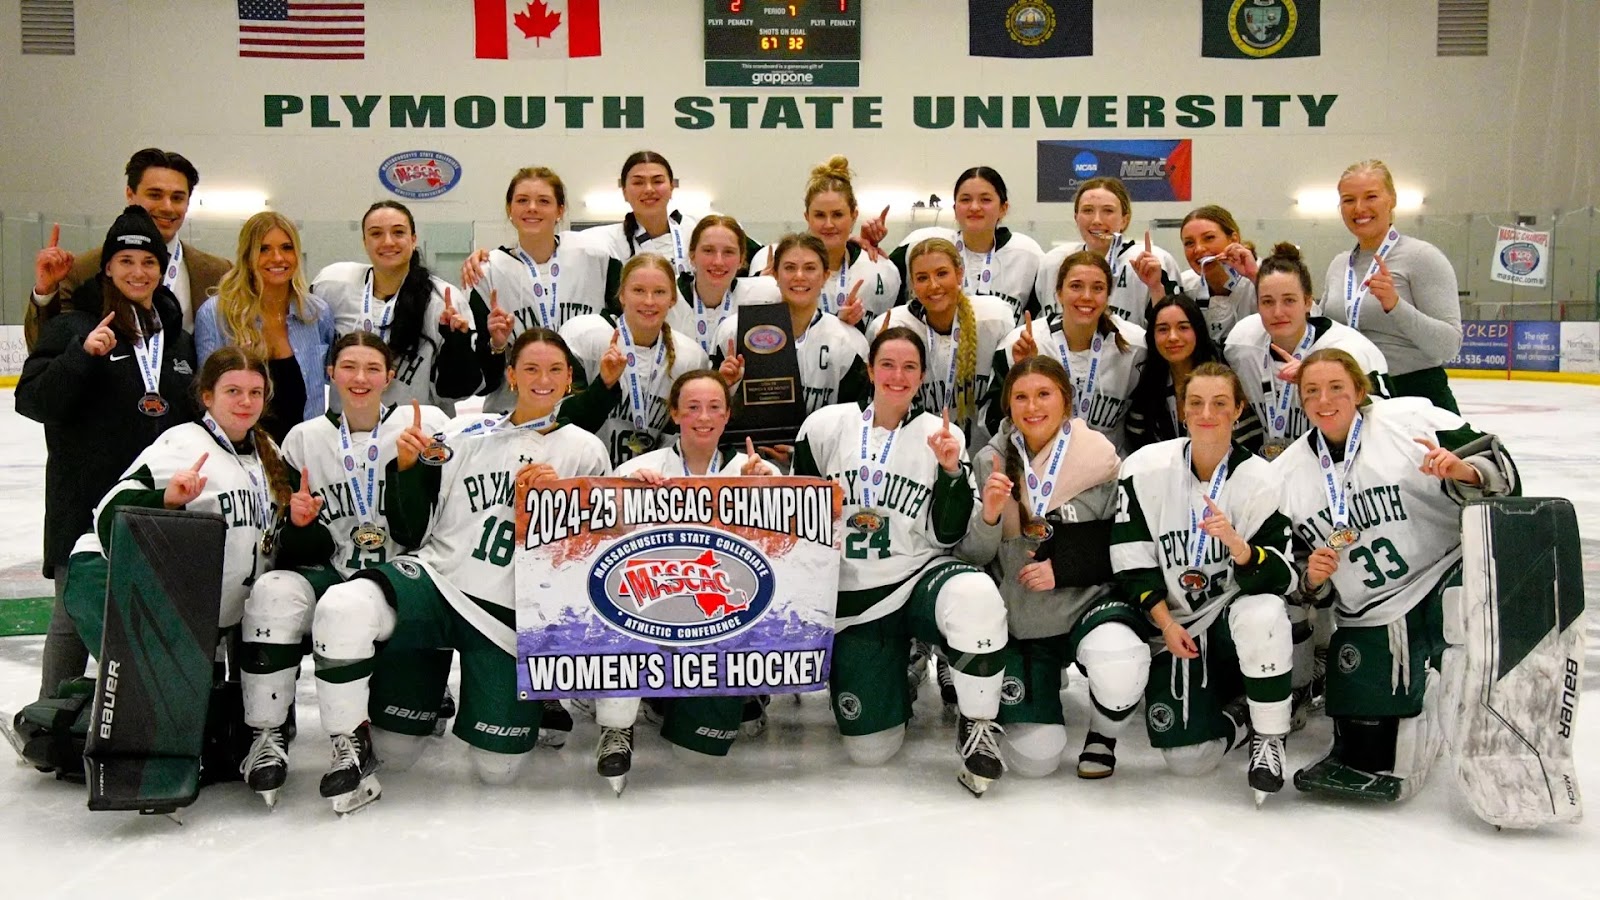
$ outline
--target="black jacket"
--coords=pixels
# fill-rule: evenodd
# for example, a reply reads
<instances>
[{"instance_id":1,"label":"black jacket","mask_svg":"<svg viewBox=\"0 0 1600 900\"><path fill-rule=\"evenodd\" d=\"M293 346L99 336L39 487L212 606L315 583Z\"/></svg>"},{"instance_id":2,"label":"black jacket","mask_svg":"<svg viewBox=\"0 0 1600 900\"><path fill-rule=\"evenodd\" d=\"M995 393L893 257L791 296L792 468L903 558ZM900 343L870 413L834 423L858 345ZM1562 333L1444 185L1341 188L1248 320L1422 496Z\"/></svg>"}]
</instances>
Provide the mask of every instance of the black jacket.
<instances>
[{"instance_id":1,"label":"black jacket","mask_svg":"<svg viewBox=\"0 0 1600 900\"><path fill-rule=\"evenodd\" d=\"M183 330L179 302L163 287L155 296L165 332L159 391L170 407L165 415L151 418L140 411L139 402L145 391L131 343L121 337L108 355L96 358L83 349L83 341L101 320L98 278L79 287L74 299L83 296L81 305L48 321L25 363L15 392L16 411L44 425L48 455L45 473L44 575L52 578L54 566L66 564L75 541L90 529L93 508L119 479L136 457L167 429L199 418L190 390L196 367L194 338Z\"/></svg>"}]
</instances>

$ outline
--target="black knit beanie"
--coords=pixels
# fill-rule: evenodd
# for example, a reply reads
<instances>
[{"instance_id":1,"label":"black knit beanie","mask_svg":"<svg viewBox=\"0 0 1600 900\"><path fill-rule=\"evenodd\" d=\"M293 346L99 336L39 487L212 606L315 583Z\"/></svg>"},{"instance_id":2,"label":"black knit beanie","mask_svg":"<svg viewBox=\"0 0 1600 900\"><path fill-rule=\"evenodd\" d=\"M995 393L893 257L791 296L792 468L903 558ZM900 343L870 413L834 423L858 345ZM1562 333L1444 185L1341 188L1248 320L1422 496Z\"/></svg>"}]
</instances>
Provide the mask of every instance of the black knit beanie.
<instances>
[{"instance_id":1,"label":"black knit beanie","mask_svg":"<svg viewBox=\"0 0 1600 900\"><path fill-rule=\"evenodd\" d=\"M148 251L155 256L164 276L169 259L169 253L164 240L148 212L141 206L129 205L117 218L107 233L102 250L101 260L102 270L118 251L131 249Z\"/></svg>"}]
</instances>

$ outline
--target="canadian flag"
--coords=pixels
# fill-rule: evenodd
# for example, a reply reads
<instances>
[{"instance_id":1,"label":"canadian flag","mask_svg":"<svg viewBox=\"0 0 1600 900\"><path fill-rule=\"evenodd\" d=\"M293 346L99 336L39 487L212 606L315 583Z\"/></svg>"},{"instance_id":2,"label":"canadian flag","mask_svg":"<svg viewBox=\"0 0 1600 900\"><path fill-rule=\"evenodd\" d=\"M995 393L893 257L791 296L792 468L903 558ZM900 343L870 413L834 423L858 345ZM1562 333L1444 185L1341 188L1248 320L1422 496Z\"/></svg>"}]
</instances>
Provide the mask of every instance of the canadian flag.
<instances>
[{"instance_id":1,"label":"canadian flag","mask_svg":"<svg viewBox=\"0 0 1600 900\"><path fill-rule=\"evenodd\" d=\"M475 0L476 57L483 59L523 59L557 57L596 57L601 55L599 0Z\"/></svg>"}]
</instances>

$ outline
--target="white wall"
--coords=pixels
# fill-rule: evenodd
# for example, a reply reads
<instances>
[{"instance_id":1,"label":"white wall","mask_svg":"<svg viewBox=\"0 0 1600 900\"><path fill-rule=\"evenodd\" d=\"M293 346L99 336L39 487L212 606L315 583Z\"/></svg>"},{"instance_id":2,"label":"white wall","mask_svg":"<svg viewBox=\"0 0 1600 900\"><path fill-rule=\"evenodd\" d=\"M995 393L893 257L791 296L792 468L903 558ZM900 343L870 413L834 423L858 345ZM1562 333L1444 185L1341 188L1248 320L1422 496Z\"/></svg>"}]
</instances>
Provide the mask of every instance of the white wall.
<instances>
[{"instance_id":1,"label":"white wall","mask_svg":"<svg viewBox=\"0 0 1600 900\"><path fill-rule=\"evenodd\" d=\"M966 4L955 0L878 0L865 5L862 88L746 91L703 87L700 0L604 0L602 58L525 63L473 59L471 4L392 0L368 3L368 58L361 62L242 61L236 55L234 3L78 0L77 56L20 56L14 38L0 48L0 128L8 152L0 173L0 210L105 215L120 204L120 169L132 149L151 144L182 151L198 164L206 187L258 188L297 220L348 220L385 194L374 173L385 156L407 149L441 150L462 161L465 180L444 198L412 204L424 222L499 220L505 179L520 164L548 164L567 178L572 218L588 218L580 198L613 185L623 156L645 146L672 158L685 189L706 192L717 209L772 228L797 220L808 167L837 151L852 158L860 190L891 189L948 197L954 175L969 164L992 164L1012 183L1012 223L1063 238L1070 209L1034 201L1035 140L1054 138L1194 138L1194 204L1141 204L1135 218L1180 216L1197 203L1221 201L1246 221L1296 217L1292 196L1305 187L1329 187L1345 164L1370 155L1388 160L1402 186L1423 191L1427 216L1591 205L1600 176L1594 143L1600 131L1600 3L1557 0L1495 0L1488 59L1436 58L1433 0L1324 0L1321 58L1251 62L1201 59L1199 2L1103 0L1096 5L1096 56L1084 59L1017 61L967 57ZM602 129L596 101L583 128L392 129L383 104L369 129L353 128L341 95L526 95L641 96L645 122L641 129ZM974 95L1112 95L1119 127L1043 128L1035 105L1032 127L921 129L912 122L915 96ZM680 96L845 96L832 129L809 127L799 130L733 130L721 105L714 128L690 131L675 124L673 106ZM1241 94L1337 95L1324 126L1313 128L1295 100L1285 105L1280 127L1262 127L1257 103L1246 101L1242 127L1178 128L1171 107L1184 94ZM314 128L305 113L274 129L263 124L266 94L330 95L341 128ZM1169 112L1164 128L1126 126L1127 95L1162 96ZM853 96L881 97L881 129L853 129L848 110ZM0 16L14 23L15 4L7 3Z\"/></svg>"}]
</instances>

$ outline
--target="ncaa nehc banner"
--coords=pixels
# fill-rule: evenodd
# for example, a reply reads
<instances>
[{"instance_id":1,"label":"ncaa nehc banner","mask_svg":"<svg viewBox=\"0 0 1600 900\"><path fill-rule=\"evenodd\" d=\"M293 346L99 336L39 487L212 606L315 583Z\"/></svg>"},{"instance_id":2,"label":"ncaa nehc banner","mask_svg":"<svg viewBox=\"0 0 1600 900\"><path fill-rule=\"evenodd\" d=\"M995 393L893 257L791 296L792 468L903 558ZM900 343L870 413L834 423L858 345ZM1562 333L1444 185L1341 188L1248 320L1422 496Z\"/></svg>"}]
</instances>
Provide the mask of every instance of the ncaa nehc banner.
<instances>
[{"instance_id":1,"label":"ncaa nehc banner","mask_svg":"<svg viewBox=\"0 0 1600 900\"><path fill-rule=\"evenodd\" d=\"M1071 203L1080 183L1097 177L1115 177L1122 181L1133 201L1189 201L1191 197L1192 173L1192 140L1168 140L1037 141L1037 201Z\"/></svg>"},{"instance_id":2,"label":"ncaa nehc banner","mask_svg":"<svg viewBox=\"0 0 1600 900\"><path fill-rule=\"evenodd\" d=\"M840 506L831 483L817 478L768 478L685 478L657 487L639 481L610 478L566 479L519 495L516 546L518 685L521 699L766 694L811 691L827 684L841 552L838 542Z\"/></svg>"}]
</instances>

